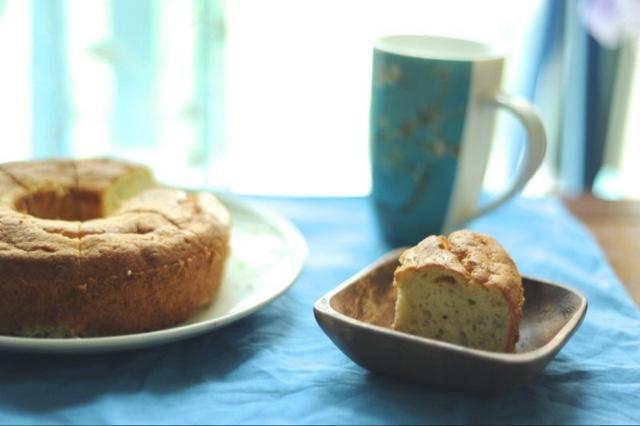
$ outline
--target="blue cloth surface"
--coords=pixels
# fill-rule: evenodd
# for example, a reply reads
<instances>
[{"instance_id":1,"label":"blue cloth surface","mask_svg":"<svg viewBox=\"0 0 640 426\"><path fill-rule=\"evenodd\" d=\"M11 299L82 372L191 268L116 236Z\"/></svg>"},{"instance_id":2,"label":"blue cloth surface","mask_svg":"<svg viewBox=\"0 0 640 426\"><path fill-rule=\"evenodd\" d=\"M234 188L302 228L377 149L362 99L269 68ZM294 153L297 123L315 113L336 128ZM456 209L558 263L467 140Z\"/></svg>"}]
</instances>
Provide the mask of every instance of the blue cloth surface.
<instances>
[{"instance_id":1,"label":"blue cloth surface","mask_svg":"<svg viewBox=\"0 0 640 426\"><path fill-rule=\"evenodd\" d=\"M589 310L582 326L552 362L530 385L499 397L473 397L404 382L373 374L351 362L322 332L312 316L313 301L390 249L379 238L367 199L260 199L250 201L274 209L294 221L308 240L310 252L305 268L293 287L267 307L234 324L199 337L159 347L112 354L73 356L40 356L0 352L0 423L360 423L640 423L640 311L631 301L591 236L556 200L517 199L495 212L471 224L472 228L494 235L514 257L522 273L556 281L578 289L589 298Z\"/></svg>"}]
</instances>

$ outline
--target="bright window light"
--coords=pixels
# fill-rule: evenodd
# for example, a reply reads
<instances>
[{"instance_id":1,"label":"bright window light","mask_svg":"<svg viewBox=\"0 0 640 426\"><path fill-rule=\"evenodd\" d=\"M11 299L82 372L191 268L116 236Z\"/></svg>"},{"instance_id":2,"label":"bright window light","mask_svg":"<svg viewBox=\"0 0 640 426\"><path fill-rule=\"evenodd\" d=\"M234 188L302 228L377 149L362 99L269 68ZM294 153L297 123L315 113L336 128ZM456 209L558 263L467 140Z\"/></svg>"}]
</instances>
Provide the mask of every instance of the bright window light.
<instances>
[{"instance_id":1,"label":"bright window light","mask_svg":"<svg viewBox=\"0 0 640 426\"><path fill-rule=\"evenodd\" d=\"M382 1L360 1L232 0L225 3L228 26L226 67L227 101L227 123L225 183L230 190L249 193L303 195L365 195L370 189L368 150L368 122L372 45L378 36L394 33L415 33L477 38L502 45L515 52L511 76L507 76L506 86L517 84L517 67L522 58L517 55L541 1L535 0L513 2L502 0L476 2L455 0L446 2L418 0ZM489 184L500 187L511 170L488 179ZM498 145L493 164L506 163Z\"/></svg>"},{"instance_id":2,"label":"bright window light","mask_svg":"<svg viewBox=\"0 0 640 426\"><path fill-rule=\"evenodd\" d=\"M31 62L31 19L30 2L25 1L0 2L0 51L4 59L0 81L0 126L3 140L0 151L0 161L8 161L27 158L31 155Z\"/></svg>"}]
</instances>

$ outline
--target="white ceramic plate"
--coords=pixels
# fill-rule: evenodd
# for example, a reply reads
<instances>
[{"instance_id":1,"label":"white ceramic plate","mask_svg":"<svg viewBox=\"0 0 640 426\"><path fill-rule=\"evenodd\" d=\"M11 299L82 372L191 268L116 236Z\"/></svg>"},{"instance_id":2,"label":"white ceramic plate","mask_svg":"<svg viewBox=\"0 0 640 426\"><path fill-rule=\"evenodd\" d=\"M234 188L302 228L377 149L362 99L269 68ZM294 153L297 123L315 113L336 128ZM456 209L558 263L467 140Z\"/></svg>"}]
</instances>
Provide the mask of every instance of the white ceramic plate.
<instances>
[{"instance_id":1,"label":"white ceramic plate","mask_svg":"<svg viewBox=\"0 0 640 426\"><path fill-rule=\"evenodd\" d=\"M291 286L300 272L307 254L307 245L300 232L288 221L274 213L255 208L227 197L220 197L231 213L232 223L231 253L225 277L217 299L210 307L200 312L188 322L174 327L145 333L106 337L84 338L30 338L7 336L0 336L0 350L48 353L93 353L137 349L172 342L205 333L243 318L270 303Z\"/></svg>"}]
</instances>

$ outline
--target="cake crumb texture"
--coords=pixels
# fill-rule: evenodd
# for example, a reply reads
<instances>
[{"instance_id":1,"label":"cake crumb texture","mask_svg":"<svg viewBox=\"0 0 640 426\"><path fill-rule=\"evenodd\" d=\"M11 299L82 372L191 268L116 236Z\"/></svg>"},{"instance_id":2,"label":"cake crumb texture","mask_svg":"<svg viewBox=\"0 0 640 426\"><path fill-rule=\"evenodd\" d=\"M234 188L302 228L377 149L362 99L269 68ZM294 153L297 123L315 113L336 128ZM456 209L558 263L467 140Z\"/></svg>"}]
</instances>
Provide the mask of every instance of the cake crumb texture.
<instances>
[{"instance_id":1,"label":"cake crumb texture","mask_svg":"<svg viewBox=\"0 0 640 426\"><path fill-rule=\"evenodd\" d=\"M449 236L429 236L417 245L405 251L400 258L400 266L395 270L394 281L398 293L393 327L398 330L421 336L484 350L512 352L519 337L518 332L524 298L520 275L515 264L503 247L491 236L467 230L452 232Z\"/></svg>"}]
</instances>

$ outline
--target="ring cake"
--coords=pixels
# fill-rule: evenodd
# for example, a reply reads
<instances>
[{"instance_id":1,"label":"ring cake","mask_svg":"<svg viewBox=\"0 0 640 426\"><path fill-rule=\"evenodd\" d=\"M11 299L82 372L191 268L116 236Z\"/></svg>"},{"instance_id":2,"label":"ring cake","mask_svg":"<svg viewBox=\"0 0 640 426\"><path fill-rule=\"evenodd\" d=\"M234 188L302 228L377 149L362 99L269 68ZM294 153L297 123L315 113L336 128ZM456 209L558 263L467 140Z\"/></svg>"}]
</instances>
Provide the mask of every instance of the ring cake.
<instances>
[{"instance_id":1,"label":"ring cake","mask_svg":"<svg viewBox=\"0 0 640 426\"><path fill-rule=\"evenodd\" d=\"M0 164L0 333L23 336L56 337L102 336L143 332L168 327L187 320L200 308L212 302L221 283L229 250L230 218L224 206L211 194L187 192L157 185L147 167L108 159L91 159L78 161L54 160Z\"/></svg>"},{"instance_id":2,"label":"ring cake","mask_svg":"<svg viewBox=\"0 0 640 426\"><path fill-rule=\"evenodd\" d=\"M396 309L393 327L398 330L417 335L484 350L500 352L513 352L519 336L519 328L524 300L521 278L514 262L498 242L490 236L467 230L452 232L448 237L430 236L400 256L400 265L394 273L394 284L397 289Z\"/></svg>"}]
</instances>

